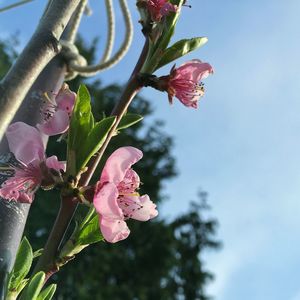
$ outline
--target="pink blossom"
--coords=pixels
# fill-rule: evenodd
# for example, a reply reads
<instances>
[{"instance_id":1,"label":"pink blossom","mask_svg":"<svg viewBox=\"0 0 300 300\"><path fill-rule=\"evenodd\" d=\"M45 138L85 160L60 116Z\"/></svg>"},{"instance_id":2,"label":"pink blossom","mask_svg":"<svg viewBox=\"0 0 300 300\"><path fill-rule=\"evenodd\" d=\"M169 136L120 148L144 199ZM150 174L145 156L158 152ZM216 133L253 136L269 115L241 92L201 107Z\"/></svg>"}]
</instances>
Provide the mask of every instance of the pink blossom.
<instances>
[{"instance_id":1,"label":"pink blossom","mask_svg":"<svg viewBox=\"0 0 300 300\"><path fill-rule=\"evenodd\" d=\"M176 12L177 10L177 6L172 4L166 0L148 0L147 3L147 8L151 16L152 21L157 22L159 22L160 21L162 17L166 16L170 13L168 12Z\"/></svg>"},{"instance_id":2,"label":"pink blossom","mask_svg":"<svg viewBox=\"0 0 300 300\"><path fill-rule=\"evenodd\" d=\"M142 158L142 152L134 147L121 147L114 152L108 159L104 167L100 180L97 184L93 201L96 210L99 216L100 229L105 239L109 242L114 243L127 238L130 232L125 220L132 218L139 221L146 221L157 216L156 206L150 199L148 195L141 196L135 191L139 188L140 182L139 175L130 167Z\"/></svg>"},{"instance_id":3,"label":"pink blossom","mask_svg":"<svg viewBox=\"0 0 300 300\"><path fill-rule=\"evenodd\" d=\"M67 84L64 84L54 99L52 100L48 97L46 97L46 101L42 109L43 119L43 124L37 124L38 129L43 133L49 136L60 134L65 132L68 130L69 126L70 117L75 103L76 94L70 90Z\"/></svg>"},{"instance_id":4,"label":"pink blossom","mask_svg":"<svg viewBox=\"0 0 300 300\"><path fill-rule=\"evenodd\" d=\"M65 163L58 161L57 156L52 156L46 159L45 152L45 148L40 133L37 129L22 122L17 122L10 125L6 131L6 135L8 142L10 151L13 153L18 162L17 166L13 166L14 176L7 179L2 185L0 189L0 196L9 200L15 200L19 202L30 203L32 202L36 191L42 183L48 183L52 181L50 170L54 170L58 172L65 169Z\"/></svg>"},{"instance_id":5,"label":"pink blossom","mask_svg":"<svg viewBox=\"0 0 300 300\"><path fill-rule=\"evenodd\" d=\"M164 76L159 78L161 82L162 90L167 90L169 101L172 105L174 95L186 106L189 107L197 108L197 102L200 97L204 95L204 89L203 85L200 81L203 79L207 78L209 74L213 73L213 69L210 64L201 62L200 60L195 59L185 63L177 68L173 67L171 71L169 76Z\"/></svg>"}]
</instances>

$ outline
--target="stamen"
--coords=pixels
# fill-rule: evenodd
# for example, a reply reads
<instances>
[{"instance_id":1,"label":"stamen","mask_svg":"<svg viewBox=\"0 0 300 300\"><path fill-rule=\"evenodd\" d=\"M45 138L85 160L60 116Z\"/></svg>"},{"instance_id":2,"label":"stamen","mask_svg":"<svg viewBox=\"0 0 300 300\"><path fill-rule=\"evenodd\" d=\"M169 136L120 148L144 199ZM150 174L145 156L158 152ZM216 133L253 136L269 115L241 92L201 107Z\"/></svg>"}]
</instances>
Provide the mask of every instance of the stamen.
<instances>
[{"instance_id":1,"label":"stamen","mask_svg":"<svg viewBox=\"0 0 300 300\"><path fill-rule=\"evenodd\" d=\"M56 103L52 100L51 99L46 91L45 93L44 91L43 95L47 101L51 103L51 104L55 104Z\"/></svg>"},{"instance_id":2,"label":"stamen","mask_svg":"<svg viewBox=\"0 0 300 300\"><path fill-rule=\"evenodd\" d=\"M119 196L121 197L130 196L140 196L140 194L138 192L134 193L127 193L119 192Z\"/></svg>"}]
</instances>

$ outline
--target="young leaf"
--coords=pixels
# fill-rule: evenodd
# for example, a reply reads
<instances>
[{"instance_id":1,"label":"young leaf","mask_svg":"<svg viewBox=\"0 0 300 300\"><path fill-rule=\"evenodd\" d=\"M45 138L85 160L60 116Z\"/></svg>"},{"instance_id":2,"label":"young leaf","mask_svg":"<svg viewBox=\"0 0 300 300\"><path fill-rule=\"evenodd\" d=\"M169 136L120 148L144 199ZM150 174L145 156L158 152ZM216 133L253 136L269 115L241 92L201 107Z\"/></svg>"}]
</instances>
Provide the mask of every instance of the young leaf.
<instances>
[{"instance_id":1,"label":"young leaf","mask_svg":"<svg viewBox=\"0 0 300 300\"><path fill-rule=\"evenodd\" d=\"M71 173L76 172L77 168L73 165L77 159L77 155L81 146L85 143L85 140L94 125L94 121L91 109L90 99L90 95L87 89L84 85L81 85L78 91L74 108L71 118L69 131L68 138L68 159L67 157L68 165L68 169L72 165L71 169Z\"/></svg>"},{"instance_id":2,"label":"young leaf","mask_svg":"<svg viewBox=\"0 0 300 300\"><path fill-rule=\"evenodd\" d=\"M79 150L76 163L79 169L78 170L82 169L88 162L91 157L98 151L105 140L107 135L115 122L116 117L112 116L101 120L101 121L96 123L92 130L90 131L80 149Z\"/></svg>"},{"instance_id":3,"label":"young leaf","mask_svg":"<svg viewBox=\"0 0 300 300\"><path fill-rule=\"evenodd\" d=\"M174 0L170 3L177 5L178 8L176 13L170 13L166 18L166 23L162 34L158 41L156 42L155 46L151 51L151 57L144 65L141 71L141 73L152 73L157 69L157 65L158 65L161 59L162 55L169 44L172 37L175 31L175 29L184 0Z\"/></svg>"},{"instance_id":4,"label":"young leaf","mask_svg":"<svg viewBox=\"0 0 300 300\"><path fill-rule=\"evenodd\" d=\"M11 274L10 279L9 290L15 289L18 286L28 273L32 264L33 256L32 248L29 242L26 237L24 237L19 247L17 254L16 259L13 270Z\"/></svg>"},{"instance_id":5,"label":"young leaf","mask_svg":"<svg viewBox=\"0 0 300 300\"><path fill-rule=\"evenodd\" d=\"M44 249L42 248L39 249L33 252L33 259L34 259L42 255Z\"/></svg>"},{"instance_id":6,"label":"young leaf","mask_svg":"<svg viewBox=\"0 0 300 300\"><path fill-rule=\"evenodd\" d=\"M84 219L81 224L76 227L71 237L67 242L61 251L59 256L61 261L62 265L66 262L71 259L77 254L90 244L103 240L103 237L100 231L99 226L99 220L94 208L91 208Z\"/></svg>"},{"instance_id":7,"label":"young leaf","mask_svg":"<svg viewBox=\"0 0 300 300\"><path fill-rule=\"evenodd\" d=\"M17 299L17 298L20 293L24 288L27 284L29 280L30 279L23 279L18 285L18 286L13 289L9 290L7 294L5 299L10 300L12 300Z\"/></svg>"},{"instance_id":8,"label":"young leaf","mask_svg":"<svg viewBox=\"0 0 300 300\"><path fill-rule=\"evenodd\" d=\"M26 287L24 291L21 295L21 296L20 300L35 300L39 299L37 298L43 286L45 279L45 273L41 271L41 272L36 273L29 283Z\"/></svg>"},{"instance_id":9,"label":"young leaf","mask_svg":"<svg viewBox=\"0 0 300 300\"><path fill-rule=\"evenodd\" d=\"M56 284L52 284L50 285L46 288L38 295L37 300L51 300L56 290L57 285Z\"/></svg>"},{"instance_id":10,"label":"young leaf","mask_svg":"<svg viewBox=\"0 0 300 300\"><path fill-rule=\"evenodd\" d=\"M103 237L100 231L99 226L99 219L98 214L94 213L93 217L81 228L76 238L76 245L86 245L98 242L99 241L103 240Z\"/></svg>"},{"instance_id":11,"label":"young leaf","mask_svg":"<svg viewBox=\"0 0 300 300\"><path fill-rule=\"evenodd\" d=\"M127 114L123 116L117 128L117 130L119 130L127 128L135 124L143 119L143 117L142 116L137 114L127 113Z\"/></svg>"},{"instance_id":12,"label":"young leaf","mask_svg":"<svg viewBox=\"0 0 300 300\"><path fill-rule=\"evenodd\" d=\"M166 49L157 67L157 69L189 53L190 52L195 50L200 47L204 45L208 40L206 37L195 37L197 38L188 39L184 39L177 42L170 47Z\"/></svg>"}]
</instances>

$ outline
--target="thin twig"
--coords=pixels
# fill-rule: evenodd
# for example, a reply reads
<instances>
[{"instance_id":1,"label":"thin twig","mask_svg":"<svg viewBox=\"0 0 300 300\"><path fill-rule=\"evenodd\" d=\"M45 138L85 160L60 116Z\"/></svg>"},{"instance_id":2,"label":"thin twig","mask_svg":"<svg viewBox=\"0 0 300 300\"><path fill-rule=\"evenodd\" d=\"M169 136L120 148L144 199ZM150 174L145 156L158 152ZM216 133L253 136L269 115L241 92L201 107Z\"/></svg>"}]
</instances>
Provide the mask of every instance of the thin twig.
<instances>
[{"instance_id":1,"label":"thin twig","mask_svg":"<svg viewBox=\"0 0 300 300\"><path fill-rule=\"evenodd\" d=\"M35 0L22 0L24 1L20 1L4 7L2 8L0 8L0 13L11 9L17 7L28 3L33 1Z\"/></svg>"},{"instance_id":2,"label":"thin twig","mask_svg":"<svg viewBox=\"0 0 300 300\"><path fill-rule=\"evenodd\" d=\"M136 75L139 71L143 65L145 59L147 55L149 47L149 41L150 40L146 39L144 46L139 59L122 94L120 100L116 105L113 110L111 114L113 116L117 116L116 121L114 125L110 131L104 143L99 151L90 161L88 165L88 171L83 174L81 182L82 186L88 185L109 143L111 139L114 135L116 129L123 116L126 112L128 107L135 96L138 92L142 86L138 83Z\"/></svg>"},{"instance_id":3,"label":"thin twig","mask_svg":"<svg viewBox=\"0 0 300 300\"><path fill-rule=\"evenodd\" d=\"M59 212L46 245L44 249L42 257L35 268L33 274L42 270L47 274L47 279L58 270L55 265L55 257L57 254L58 248L62 241L66 231L76 209L76 205L71 198L66 198L61 200L61 208ZM79 184L82 186L88 185L91 178L107 146L110 141L117 126L122 118L132 100L141 87L137 80L137 73L143 64L145 58L146 58L148 50L148 41L146 41L137 64L125 88L120 100L113 110L112 115L117 115L117 120L113 128L108 135L104 144L94 159L90 162L88 171L84 173Z\"/></svg>"}]
</instances>

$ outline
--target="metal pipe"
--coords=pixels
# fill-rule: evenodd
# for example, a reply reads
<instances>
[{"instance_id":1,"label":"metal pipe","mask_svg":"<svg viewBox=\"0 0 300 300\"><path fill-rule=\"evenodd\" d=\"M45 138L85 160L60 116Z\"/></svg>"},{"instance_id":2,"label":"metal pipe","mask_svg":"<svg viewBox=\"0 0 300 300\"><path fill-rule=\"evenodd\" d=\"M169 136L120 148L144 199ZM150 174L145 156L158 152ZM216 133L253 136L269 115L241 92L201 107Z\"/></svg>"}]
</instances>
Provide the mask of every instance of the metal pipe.
<instances>
[{"instance_id":1,"label":"metal pipe","mask_svg":"<svg viewBox=\"0 0 300 300\"><path fill-rule=\"evenodd\" d=\"M28 213L30 208L30 204L24 204L11 201L11 202L0 198L0 299L4 299L5 292L5 288L7 284L7 277L10 271L12 270L19 244L23 233ZM42 92L57 92L63 83L66 70L65 64L60 57L56 57L51 61L40 75L28 93L22 105L13 120L13 122L22 121L30 125L34 126L39 122L40 114L40 107L41 102L36 96ZM7 153L9 151L6 139L4 138L0 144L0 153Z\"/></svg>"}]
</instances>

